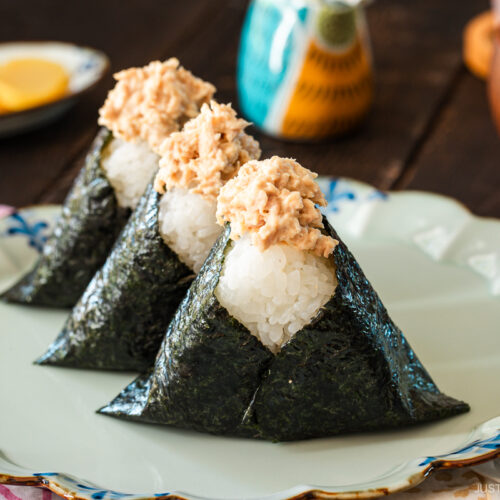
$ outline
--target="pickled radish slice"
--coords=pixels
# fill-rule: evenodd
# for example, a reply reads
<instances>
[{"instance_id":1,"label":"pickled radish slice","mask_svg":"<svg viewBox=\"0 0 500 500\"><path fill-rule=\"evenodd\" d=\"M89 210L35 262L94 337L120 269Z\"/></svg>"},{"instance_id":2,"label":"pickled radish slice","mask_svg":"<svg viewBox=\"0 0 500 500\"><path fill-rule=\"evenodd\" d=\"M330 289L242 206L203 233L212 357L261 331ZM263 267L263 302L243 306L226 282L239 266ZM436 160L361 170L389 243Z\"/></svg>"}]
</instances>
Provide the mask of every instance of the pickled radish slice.
<instances>
[{"instance_id":1,"label":"pickled radish slice","mask_svg":"<svg viewBox=\"0 0 500 500\"><path fill-rule=\"evenodd\" d=\"M25 58L10 61L0 67L0 111L19 111L47 103L63 96L67 91L69 79L68 74L62 66L50 61L32 58Z\"/></svg>"}]
</instances>

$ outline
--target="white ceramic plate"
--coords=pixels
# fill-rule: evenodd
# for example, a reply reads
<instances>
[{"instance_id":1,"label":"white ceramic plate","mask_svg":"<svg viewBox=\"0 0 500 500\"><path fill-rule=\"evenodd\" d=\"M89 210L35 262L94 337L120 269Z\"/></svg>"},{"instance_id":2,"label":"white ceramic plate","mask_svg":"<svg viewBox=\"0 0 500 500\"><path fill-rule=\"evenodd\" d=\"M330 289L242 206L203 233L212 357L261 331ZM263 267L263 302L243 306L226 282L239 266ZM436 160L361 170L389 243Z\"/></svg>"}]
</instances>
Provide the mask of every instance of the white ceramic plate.
<instances>
[{"instance_id":1,"label":"white ceramic plate","mask_svg":"<svg viewBox=\"0 0 500 500\"><path fill-rule=\"evenodd\" d=\"M15 484L44 484L59 493L88 500L132 498L175 495L190 498L254 498L277 499L306 495L328 498L343 493L342 498L369 498L408 487L421 481L431 469L481 462L500 453L500 221L475 218L455 201L430 194L409 192L386 195L362 184L344 180L320 179L329 201L328 215L349 246L428 370L443 391L470 404L471 413L436 423L398 431L354 435L283 444L219 437L158 426L125 422L95 414L94 410L109 401L133 378L133 374L115 374L36 366L32 364L57 334L64 321L66 312L0 304L0 482ZM30 266L48 229L35 224L39 220L52 221L58 207L35 207L0 220L0 290L7 286Z\"/></svg>"},{"instance_id":2,"label":"white ceramic plate","mask_svg":"<svg viewBox=\"0 0 500 500\"><path fill-rule=\"evenodd\" d=\"M56 119L71 107L82 94L95 86L105 74L109 66L108 58L101 52L90 48L77 46L69 43L55 42L9 42L0 44L0 66L14 59L30 57L46 59L60 64L64 67L69 76L68 93L61 98L43 105L17 112L0 114L0 137L8 136L23 131L33 129Z\"/></svg>"}]
</instances>

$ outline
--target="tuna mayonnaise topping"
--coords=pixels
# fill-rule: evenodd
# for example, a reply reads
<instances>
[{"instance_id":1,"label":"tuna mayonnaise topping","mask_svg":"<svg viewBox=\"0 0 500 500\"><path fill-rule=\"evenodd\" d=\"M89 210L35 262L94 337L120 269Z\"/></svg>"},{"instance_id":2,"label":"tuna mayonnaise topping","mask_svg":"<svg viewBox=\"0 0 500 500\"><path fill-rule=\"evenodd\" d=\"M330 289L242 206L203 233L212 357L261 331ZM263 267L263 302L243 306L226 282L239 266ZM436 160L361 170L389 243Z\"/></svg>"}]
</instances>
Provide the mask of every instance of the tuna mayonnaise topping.
<instances>
[{"instance_id":1,"label":"tuna mayonnaise topping","mask_svg":"<svg viewBox=\"0 0 500 500\"><path fill-rule=\"evenodd\" d=\"M237 116L230 104L219 104L213 101L209 104L204 104L199 115L195 118L186 123L182 131L174 133L164 141L158 151L161 156L160 167L155 180L155 188L160 194L174 187L187 189L191 192L198 194L208 200L215 201L222 186L235 175L240 167L248 161L258 159L261 152L258 142L243 131L250 124Z\"/></svg>"},{"instance_id":2,"label":"tuna mayonnaise topping","mask_svg":"<svg viewBox=\"0 0 500 500\"><path fill-rule=\"evenodd\" d=\"M217 202L217 219L219 224L231 223L231 238L235 240L247 233L251 236L253 244L263 251L272 245L283 243L293 246L300 250L310 251L320 256L328 257L339 242L319 230L323 228L321 212L316 205L325 207L327 203L315 179L317 175L291 159L274 156L263 161L250 161L240 168L238 175L228 182L221 190Z\"/></svg>"},{"instance_id":3,"label":"tuna mayonnaise topping","mask_svg":"<svg viewBox=\"0 0 500 500\"><path fill-rule=\"evenodd\" d=\"M130 68L114 74L117 84L108 94L106 101L99 111L99 124L107 127L116 136L128 142L133 142L139 139L147 141L152 149L156 150L163 140L173 132L179 130L186 121L197 115L202 104L209 101L215 92L214 86L194 76L180 65L175 57L164 62L154 61L141 68Z\"/></svg>"}]
</instances>

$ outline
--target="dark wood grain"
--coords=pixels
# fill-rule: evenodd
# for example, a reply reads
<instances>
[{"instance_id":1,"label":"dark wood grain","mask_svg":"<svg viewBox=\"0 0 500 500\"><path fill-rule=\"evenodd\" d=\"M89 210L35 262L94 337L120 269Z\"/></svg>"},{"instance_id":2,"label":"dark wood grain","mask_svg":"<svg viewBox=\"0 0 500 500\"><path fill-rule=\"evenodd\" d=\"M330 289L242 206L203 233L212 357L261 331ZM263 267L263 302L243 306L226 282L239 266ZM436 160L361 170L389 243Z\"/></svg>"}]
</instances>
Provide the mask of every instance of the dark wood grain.
<instances>
[{"instance_id":1,"label":"dark wood grain","mask_svg":"<svg viewBox=\"0 0 500 500\"><path fill-rule=\"evenodd\" d=\"M393 0L379 0L368 9L369 24L371 28L378 86L374 108L368 119L359 130L349 136L319 144L294 144L274 139L252 130L261 143L264 155L276 154L295 158L311 169L320 173L353 177L373 184L380 188L389 189L403 173L416 148L424 137L446 97L461 67L461 31L467 20L487 5L487 0L472 3L459 1L452 9L448 1L422 0L409 6ZM196 73L213 81L218 88L218 100L235 102L237 108L235 73L239 35L246 7L244 1L230 0L226 2L226 9L211 17L188 43L176 50L182 62Z\"/></svg>"},{"instance_id":2,"label":"dark wood grain","mask_svg":"<svg viewBox=\"0 0 500 500\"><path fill-rule=\"evenodd\" d=\"M0 2L0 16L2 27L0 31L0 41L25 39L34 40L61 40L95 47L104 51L110 58L113 71L132 65L142 65L153 59L164 57L170 45L185 35L185 27L206 15L217 2L213 1L184 0L180 2L151 0L105 0L69 1L61 0L17 0L13 2ZM11 138L0 139L0 202L19 206L42 202L60 202L78 170L75 166L75 160L83 154L93 138L97 129L97 111L113 81L110 73L96 90L86 97L67 115L60 121L39 130Z\"/></svg>"},{"instance_id":3,"label":"dark wood grain","mask_svg":"<svg viewBox=\"0 0 500 500\"><path fill-rule=\"evenodd\" d=\"M368 19L372 35L377 81L377 92L373 111L360 129L349 136L319 144L294 144L275 140L255 131L265 155L277 154L296 158L308 167L323 174L343 175L369 182L384 190L393 187L419 187L457 196L478 213L496 215L495 186L498 178L491 175L494 154L498 155L498 139L491 130L483 85L465 74L461 62L461 33L466 22L475 14L488 7L487 0L451 2L447 0L422 0L410 3L393 0L377 0L368 9ZM1 39L28 38L56 38L94 46L107 52L113 63L113 70L175 55L194 73L214 82L218 89L217 98L223 102L231 101L237 105L235 73L239 35L247 4L247 0L185 0L181 2L149 0L94 0L83 2L20 0L13 2L0 2ZM38 202L57 202L62 199L78 169L76 159L82 156L95 131L97 110L113 81L109 75L102 85L61 121L43 130L6 140L0 140L0 202L21 205ZM466 127L469 106L473 107L477 134L467 135ZM479 167L464 159L467 148L484 152L476 156ZM462 96L469 93L482 105L475 107ZM450 183L450 172L465 180ZM477 190L478 194L467 192L466 181ZM453 136L440 130L457 127Z\"/></svg>"},{"instance_id":4,"label":"dark wood grain","mask_svg":"<svg viewBox=\"0 0 500 500\"><path fill-rule=\"evenodd\" d=\"M321 173L352 177L371 183L382 189L389 189L403 173L416 148L426 134L447 95L461 66L461 31L467 20L487 5L487 0L472 2L451 2L438 0L421 0L411 3L388 0L379 0L368 8L368 19L372 37L377 80L377 92L373 110L367 121L357 133L329 144L310 146L289 145L268 139L262 140L263 149L269 152L293 156L303 161L308 167Z\"/></svg>"},{"instance_id":5,"label":"dark wood grain","mask_svg":"<svg viewBox=\"0 0 500 500\"><path fill-rule=\"evenodd\" d=\"M427 190L451 196L461 201L476 213L482 215L500 217L500 141L490 116L486 92L486 84L471 75L464 69L451 98L440 115L428 140L407 172L400 187Z\"/></svg>"}]
</instances>

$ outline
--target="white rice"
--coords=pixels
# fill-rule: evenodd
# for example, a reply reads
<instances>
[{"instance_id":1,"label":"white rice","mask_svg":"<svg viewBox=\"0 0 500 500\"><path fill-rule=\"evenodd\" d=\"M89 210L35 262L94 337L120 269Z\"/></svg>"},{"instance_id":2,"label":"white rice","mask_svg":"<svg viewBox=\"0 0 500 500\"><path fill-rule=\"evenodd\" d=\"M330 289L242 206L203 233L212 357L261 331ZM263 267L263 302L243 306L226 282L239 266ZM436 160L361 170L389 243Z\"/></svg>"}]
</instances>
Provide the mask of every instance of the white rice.
<instances>
[{"instance_id":1,"label":"white rice","mask_svg":"<svg viewBox=\"0 0 500 500\"><path fill-rule=\"evenodd\" d=\"M333 296L337 283L334 268L327 259L286 245L275 245L262 252L252 244L249 237L245 236L233 243L226 256L223 268L215 294L221 304L271 351L275 353L298 331L308 324L326 302Z\"/></svg>"},{"instance_id":2,"label":"white rice","mask_svg":"<svg viewBox=\"0 0 500 500\"><path fill-rule=\"evenodd\" d=\"M159 162L159 157L150 148L147 143L142 141L131 143L118 138L113 138L107 146L103 154L101 164L105 171L108 179L115 191L119 206L125 207L135 208L138 202L158 168Z\"/></svg>"},{"instance_id":3,"label":"white rice","mask_svg":"<svg viewBox=\"0 0 500 500\"><path fill-rule=\"evenodd\" d=\"M215 241L220 234L223 228L216 223L216 201L209 201L198 194L192 193L186 189L178 188L172 188L162 195L159 206L159 228L161 236L170 248L176 252L182 262L192 269L195 273L199 272Z\"/></svg>"}]
</instances>

